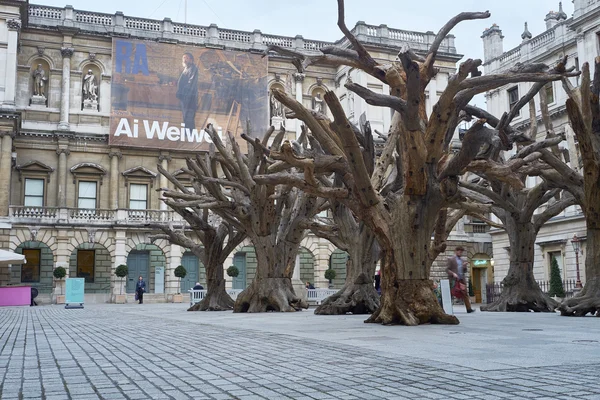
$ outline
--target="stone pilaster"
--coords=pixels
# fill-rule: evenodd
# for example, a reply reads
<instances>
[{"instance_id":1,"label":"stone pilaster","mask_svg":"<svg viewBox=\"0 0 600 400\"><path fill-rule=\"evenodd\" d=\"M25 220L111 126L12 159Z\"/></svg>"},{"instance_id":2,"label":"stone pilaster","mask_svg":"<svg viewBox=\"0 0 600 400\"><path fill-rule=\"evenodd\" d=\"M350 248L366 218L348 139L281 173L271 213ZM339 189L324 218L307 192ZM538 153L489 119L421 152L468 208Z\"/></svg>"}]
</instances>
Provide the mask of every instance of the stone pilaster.
<instances>
[{"instance_id":1,"label":"stone pilaster","mask_svg":"<svg viewBox=\"0 0 600 400\"><path fill-rule=\"evenodd\" d=\"M8 216L10 199L10 188L12 169L12 160L13 132L0 131L1 144L0 157L0 176L2 177L0 180L0 216Z\"/></svg>"},{"instance_id":2,"label":"stone pilaster","mask_svg":"<svg viewBox=\"0 0 600 400\"><path fill-rule=\"evenodd\" d=\"M172 159L172 157L166 152L161 152L159 159L162 168L168 171L168 164ZM160 188L164 188L168 186L168 181L166 177L164 175L160 174L159 181ZM160 201L160 210L167 210L168 208L166 204L164 202Z\"/></svg>"},{"instance_id":3,"label":"stone pilaster","mask_svg":"<svg viewBox=\"0 0 600 400\"><path fill-rule=\"evenodd\" d=\"M110 170L109 197L109 208L115 210L119 208L119 161L122 157L122 153L116 149L112 149L109 153L109 158L111 159Z\"/></svg>"},{"instance_id":4,"label":"stone pilaster","mask_svg":"<svg viewBox=\"0 0 600 400\"><path fill-rule=\"evenodd\" d=\"M21 21L17 19L8 19L7 24L8 30L7 34L6 57L4 67L4 99L0 105L0 109L11 110L15 110L15 100L17 77L17 51L19 39L19 34L21 27Z\"/></svg>"},{"instance_id":5,"label":"stone pilaster","mask_svg":"<svg viewBox=\"0 0 600 400\"><path fill-rule=\"evenodd\" d=\"M303 82L306 74L298 73L294 73L295 85L295 97L298 102L302 104L303 102ZM296 122L296 139L300 138L301 132L301 123L298 119Z\"/></svg>"},{"instance_id":6,"label":"stone pilaster","mask_svg":"<svg viewBox=\"0 0 600 400\"><path fill-rule=\"evenodd\" d=\"M69 250L69 244L70 238L67 231L60 230L62 231L58 231L57 242L56 262L53 268L61 267L65 268L66 272L65 279L57 280L53 278L55 285L53 285L52 300L53 304L56 300L56 294L65 295L65 286L66 278L69 278L70 274L70 259L71 253Z\"/></svg>"},{"instance_id":7,"label":"stone pilaster","mask_svg":"<svg viewBox=\"0 0 600 400\"><path fill-rule=\"evenodd\" d=\"M74 52L74 49L70 47L62 47L61 52L63 59L62 82L60 117L60 121L58 127L59 130L69 130L70 127L69 122L70 94L70 80L71 62L71 58Z\"/></svg>"},{"instance_id":8,"label":"stone pilaster","mask_svg":"<svg viewBox=\"0 0 600 400\"><path fill-rule=\"evenodd\" d=\"M179 278L174 276L174 272L175 268L181 264L181 260L183 253L183 249L179 246L174 244L170 244L170 256L167 261L167 265L165 269L165 295L174 294L180 292L179 282Z\"/></svg>"},{"instance_id":9,"label":"stone pilaster","mask_svg":"<svg viewBox=\"0 0 600 400\"><path fill-rule=\"evenodd\" d=\"M67 157L70 153L70 150L68 148L68 143L59 143L59 146L56 152L59 158L58 163L57 195L57 201L56 203L58 207L67 207L67 197ZM75 207L77 206L75 203Z\"/></svg>"},{"instance_id":10,"label":"stone pilaster","mask_svg":"<svg viewBox=\"0 0 600 400\"><path fill-rule=\"evenodd\" d=\"M329 268L329 263L331 252L329 248L327 243L320 239L319 244L316 252L315 259L315 274L314 283L315 287L322 288L327 288L329 284L328 280L324 278L325 271Z\"/></svg>"},{"instance_id":11,"label":"stone pilaster","mask_svg":"<svg viewBox=\"0 0 600 400\"><path fill-rule=\"evenodd\" d=\"M115 232L115 242L114 263L111 270L111 302L115 302L116 296L121 294L125 294L126 280L127 278L123 279L116 276L115 271L117 266L127 263L127 250L126 252L127 235L125 231L119 230Z\"/></svg>"}]
</instances>

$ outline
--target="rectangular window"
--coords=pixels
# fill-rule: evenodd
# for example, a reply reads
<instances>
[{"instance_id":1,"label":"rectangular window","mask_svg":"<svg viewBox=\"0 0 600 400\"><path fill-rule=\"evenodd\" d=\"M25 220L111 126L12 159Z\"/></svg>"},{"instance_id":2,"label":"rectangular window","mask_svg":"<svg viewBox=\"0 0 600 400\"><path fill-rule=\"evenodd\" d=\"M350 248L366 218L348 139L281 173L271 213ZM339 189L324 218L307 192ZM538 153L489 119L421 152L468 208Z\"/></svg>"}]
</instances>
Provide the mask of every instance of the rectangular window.
<instances>
[{"instance_id":1,"label":"rectangular window","mask_svg":"<svg viewBox=\"0 0 600 400\"><path fill-rule=\"evenodd\" d=\"M32 179L26 178L25 183L24 206L37 207L44 207L44 183L45 183L43 179Z\"/></svg>"},{"instance_id":2,"label":"rectangular window","mask_svg":"<svg viewBox=\"0 0 600 400\"><path fill-rule=\"evenodd\" d=\"M546 96L547 104L551 104L554 103L554 92L552 82L549 82L545 87L545 92Z\"/></svg>"},{"instance_id":3,"label":"rectangular window","mask_svg":"<svg viewBox=\"0 0 600 400\"><path fill-rule=\"evenodd\" d=\"M94 283L95 257L95 250L77 250L77 277L81 278L85 278L86 283Z\"/></svg>"},{"instance_id":4,"label":"rectangular window","mask_svg":"<svg viewBox=\"0 0 600 400\"><path fill-rule=\"evenodd\" d=\"M96 209L97 184L96 182L84 181L80 181L78 185L78 208L83 209Z\"/></svg>"},{"instance_id":5,"label":"rectangular window","mask_svg":"<svg viewBox=\"0 0 600 400\"><path fill-rule=\"evenodd\" d=\"M513 106L519 101L519 97L518 88L517 86L514 87L507 90L509 102L509 107L511 110Z\"/></svg>"},{"instance_id":6,"label":"rectangular window","mask_svg":"<svg viewBox=\"0 0 600 400\"><path fill-rule=\"evenodd\" d=\"M136 210L146 210L147 208L148 185L142 184L130 184L129 203L129 208Z\"/></svg>"},{"instance_id":7,"label":"rectangular window","mask_svg":"<svg viewBox=\"0 0 600 400\"><path fill-rule=\"evenodd\" d=\"M41 249L23 249L23 254L26 259L26 264L22 264L21 269L21 283L29 283L40 282L40 273Z\"/></svg>"}]
</instances>

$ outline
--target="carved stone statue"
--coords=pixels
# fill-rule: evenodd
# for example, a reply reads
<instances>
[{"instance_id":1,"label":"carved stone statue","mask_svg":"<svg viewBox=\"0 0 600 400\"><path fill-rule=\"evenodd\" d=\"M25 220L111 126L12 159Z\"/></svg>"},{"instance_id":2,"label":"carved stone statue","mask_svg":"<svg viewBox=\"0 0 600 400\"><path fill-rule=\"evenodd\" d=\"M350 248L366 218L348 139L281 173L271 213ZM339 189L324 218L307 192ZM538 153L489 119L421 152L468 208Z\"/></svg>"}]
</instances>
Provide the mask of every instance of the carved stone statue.
<instances>
[{"instance_id":1,"label":"carved stone statue","mask_svg":"<svg viewBox=\"0 0 600 400\"><path fill-rule=\"evenodd\" d=\"M45 90L46 82L48 79L44 70L42 64L38 64L37 69L33 73L34 82L33 95L36 96L40 96L45 97Z\"/></svg>"},{"instance_id":2,"label":"carved stone statue","mask_svg":"<svg viewBox=\"0 0 600 400\"><path fill-rule=\"evenodd\" d=\"M271 118L276 117L278 117L285 118L282 104L271 94L270 96L271 114Z\"/></svg>"},{"instance_id":3,"label":"carved stone statue","mask_svg":"<svg viewBox=\"0 0 600 400\"><path fill-rule=\"evenodd\" d=\"M83 84L83 96L84 100L88 100L94 102L96 102L98 98L96 78L91 69L90 69L84 77Z\"/></svg>"},{"instance_id":4,"label":"carved stone statue","mask_svg":"<svg viewBox=\"0 0 600 400\"><path fill-rule=\"evenodd\" d=\"M315 97L313 97L313 111L317 112L318 113L323 113L324 107L324 102L322 98L321 97L321 93L317 93Z\"/></svg>"}]
</instances>

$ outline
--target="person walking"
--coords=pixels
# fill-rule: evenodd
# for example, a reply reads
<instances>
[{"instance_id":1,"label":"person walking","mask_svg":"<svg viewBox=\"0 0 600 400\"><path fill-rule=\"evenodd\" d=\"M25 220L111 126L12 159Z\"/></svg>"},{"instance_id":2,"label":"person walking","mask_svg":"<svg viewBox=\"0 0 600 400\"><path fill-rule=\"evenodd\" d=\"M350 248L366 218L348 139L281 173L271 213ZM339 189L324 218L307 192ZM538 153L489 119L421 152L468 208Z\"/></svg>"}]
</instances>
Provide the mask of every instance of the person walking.
<instances>
[{"instance_id":1,"label":"person walking","mask_svg":"<svg viewBox=\"0 0 600 400\"><path fill-rule=\"evenodd\" d=\"M140 275L136 284L136 297L140 304L144 303L143 302L143 295L146 289L146 284L141 275Z\"/></svg>"},{"instance_id":2,"label":"person walking","mask_svg":"<svg viewBox=\"0 0 600 400\"><path fill-rule=\"evenodd\" d=\"M447 262L447 272L449 279L452 283L451 287L453 288L451 292L454 297L463 299L465 305L468 313L471 313L475 311L471 306L464 277L466 268L468 264L463 261L462 256L464 249L461 245L455 248L455 255L449 258Z\"/></svg>"}]
</instances>

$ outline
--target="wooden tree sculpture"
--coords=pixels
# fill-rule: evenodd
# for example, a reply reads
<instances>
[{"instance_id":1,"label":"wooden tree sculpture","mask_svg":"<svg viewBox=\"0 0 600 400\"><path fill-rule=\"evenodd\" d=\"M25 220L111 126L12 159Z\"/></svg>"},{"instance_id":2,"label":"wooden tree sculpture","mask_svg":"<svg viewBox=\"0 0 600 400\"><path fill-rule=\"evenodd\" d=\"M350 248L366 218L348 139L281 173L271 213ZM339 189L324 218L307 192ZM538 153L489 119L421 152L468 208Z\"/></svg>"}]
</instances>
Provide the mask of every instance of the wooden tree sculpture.
<instances>
[{"instance_id":1,"label":"wooden tree sculpture","mask_svg":"<svg viewBox=\"0 0 600 400\"><path fill-rule=\"evenodd\" d=\"M249 143L247 155L243 154L230 132L224 145L213 126L209 125L206 129L212 140L214 147L209 154L199 155L187 161L188 170L193 174L197 187L194 194L186 190L164 190L164 196L169 198L167 204L177 210L192 209L209 209L251 240L255 248L257 260L257 268L254 280L238 297L234 306L234 312L293 311L308 308L308 304L294 293L291 281L296 255L306 230L300 223L306 218L310 218L318 211L320 202L317 198L289 185L258 185L253 177L258 174L268 174L270 170L286 167L285 161L275 162L278 158L284 160L292 150L289 144L281 145L285 131L281 130L276 136L270 150L266 147L274 129L270 129L261 140L243 136ZM337 160L327 155L321 160L327 165ZM336 193L343 189L330 189ZM323 195L329 194L325 189Z\"/></svg>"},{"instance_id":2,"label":"wooden tree sculpture","mask_svg":"<svg viewBox=\"0 0 600 400\"><path fill-rule=\"evenodd\" d=\"M329 200L332 218L316 218L306 225L315 235L328 240L338 248L349 253L346 265L346 278L344 286L335 294L327 298L315 309L315 314L324 315L371 314L380 306L380 297L374 287L373 278L379 256L379 247L374 235L364 222L357 219L349 208L334 198ZM375 148L372 134L369 123L364 121L364 117L360 117L363 121L361 134L357 136L362 145L361 148L367 169L372 173L375 160ZM339 176L333 186L342 186ZM313 151L320 147L315 144Z\"/></svg>"},{"instance_id":3,"label":"wooden tree sculpture","mask_svg":"<svg viewBox=\"0 0 600 400\"><path fill-rule=\"evenodd\" d=\"M335 120L329 121L325 116L312 112L281 91L274 90L273 95L306 124L326 154L337 157L337 164L328 166L327 172L337 172L341 177L349 196L330 192L329 197L338 196L373 232L382 250L382 294L380 308L366 321L387 324L458 323L457 317L445 315L433 293L429 275L434 258L431 249L431 236L438 221L438 214L456 199L458 188L458 177L478 153L483 145L497 145L499 135L496 130L487 129L465 136L461 150L451 159L449 147L459 120L459 115L474 95L514 82L530 81L543 82L561 79L564 75L548 72L547 67L540 65L518 65L505 74L484 76L477 70L482 60L466 60L451 78L429 117L426 112L426 87L437 72L434 65L440 44L455 25L464 20L488 18L490 13L462 13L449 21L438 33L424 58L405 48L398 54L398 61L383 65L377 62L347 28L344 21L344 1L338 0L338 25L353 49L331 46L323 49L320 55L310 56L274 46L270 49L294 58L296 67L302 70L314 64L345 65L364 71L390 87L390 95L377 94L362 86L348 81L346 87L373 105L390 107L394 112L387 141L371 175L366 167L354 129L348 120L338 99L333 92L327 92L324 98ZM322 179L314 179L315 168L309 159L302 159L308 178L298 182L298 177L284 173L270 177L271 183L290 184L323 196L328 188ZM501 146L508 147L512 139L500 131ZM390 175L386 172L391 165L395 172ZM381 191L389 182L390 186L385 194Z\"/></svg>"},{"instance_id":4,"label":"wooden tree sculpture","mask_svg":"<svg viewBox=\"0 0 600 400\"><path fill-rule=\"evenodd\" d=\"M595 59L595 70L593 83L590 78L589 64L585 63L582 68L582 77L580 87L575 89L567 79L563 79L563 85L569 96L566 106L572 128L579 144L579 148L583 162L583 174L579 173L576 168L571 168L550 151L543 151L543 160L554 169L538 169L540 176L551 184L565 189L572 193L584 213L587 227L585 268L586 274L586 282L582 291L576 296L563 302L559 307L562 316L583 316L589 314L600 316L600 109L599 105L600 85L600 57ZM576 160L571 161L576 164Z\"/></svg>"},{"instance_id":5,"label":"wooden tree sculpture","mask_svg":"<svg viewBox=\"0 0 600 400\"><path fill-rule=\"evenodd\" d=\"M157 225L153 228L163 230L163 235L154 235L152 239L163 238L173 243L188 249L201 260L205 268L207 280L207 291L205 297L198 303L190 307L187 311L219 311L232 310L234 303L233 299L226 293L223 265L229 255L246 237L244 233L237 231L230 222L218 217L205 208L189 207L183 206L171 196L174 191L163 188L164 201L188 223L196 239L186 233L185 229L177 230L173 226ZM158 169L181 193L189 195L194 193L175 177L159 165ZM202 189L201 185L194 183L194 191ZM194 161L188 159L188 163Z\"/></svg>"}]
</instances>

